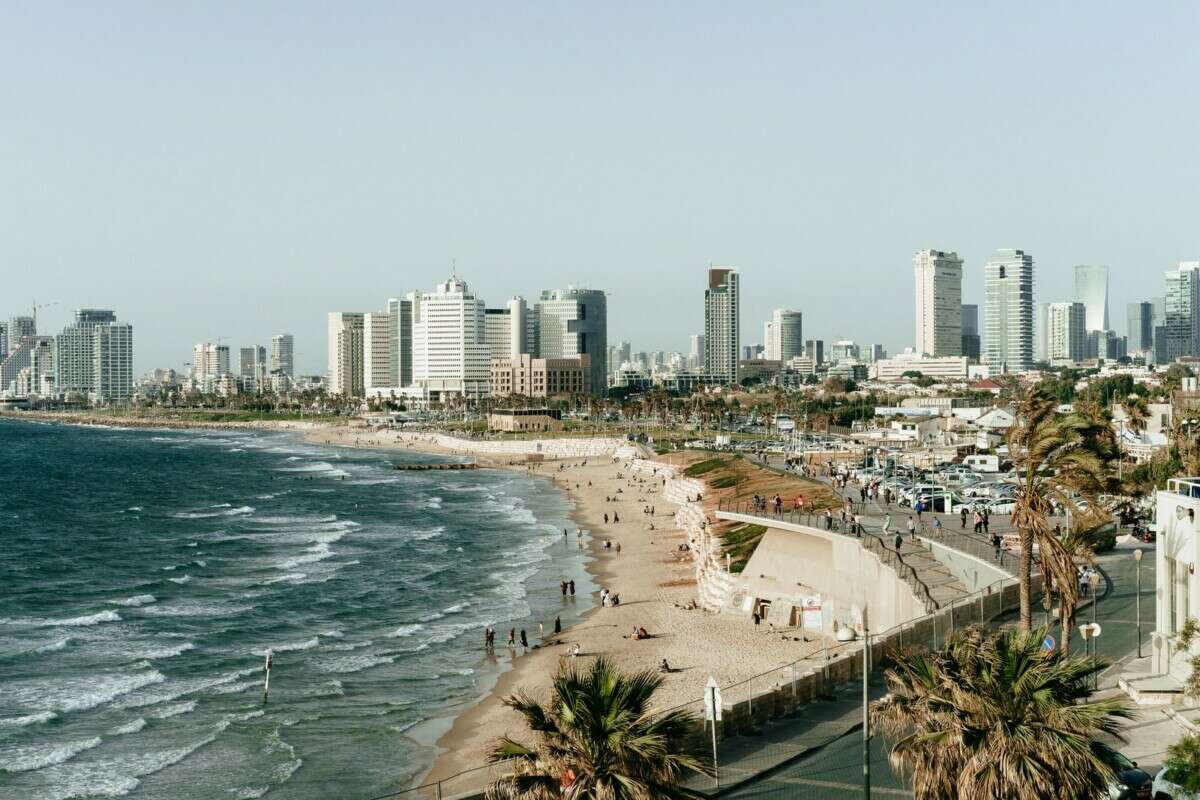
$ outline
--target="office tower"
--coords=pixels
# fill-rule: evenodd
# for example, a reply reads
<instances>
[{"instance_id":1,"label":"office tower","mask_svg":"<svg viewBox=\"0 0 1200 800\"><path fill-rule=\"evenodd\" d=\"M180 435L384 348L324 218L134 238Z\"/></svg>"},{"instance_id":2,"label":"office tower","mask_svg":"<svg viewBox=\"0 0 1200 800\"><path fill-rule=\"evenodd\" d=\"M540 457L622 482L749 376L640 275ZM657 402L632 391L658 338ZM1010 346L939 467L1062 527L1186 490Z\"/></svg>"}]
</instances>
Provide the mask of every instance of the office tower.
<instances>
[{"instance_id":1,"label":"office tower","mask_svg":"<svg viewBox=\"0 0 1200 800\"><path fill-rule=\"evenodd\" d=\"M391 313L387 311L366 312L363 316L363 389L397 388L393 373L391 356L395 348L394 325Z\"/></svg>"},{"instance_id":2,"label":"office tower","mask_svg":"<svg viewBox=\"0 0 1200 800\"><path fill-rule=\"evenodd\" d=\"M290 377L294 375L294 338L290 333L277 334L271 338L271 351L270 372L275 373L280 373Z\"/></svg>"},{"instance_id":3,"label":"office tower","mask_svg":"<svg viewBox=\"0 0 1200 800\"><path fill-rule=\"evenodd\" d=\"M590 384L594 392L603 394L607 386L606 374L608 369L606 295L602 290L568 288L543 291L534 310L537 328L537 355L546 359L562 359L588 355L591 372Z\"/></svg>"},{"instance_id":4,"label":"office tower","mask_svg":"<svg viewBox=\"0 0 1200 800\"><path fill-rule=\"evenodd\" d=\"M738 382L738 365L740 350L739 276L735 268L726 267L708 269L708 283L705 293L705 371L718 381L729 384Z\"/></svg>"},{"instance_id":5,"label":"office tower","mask_svg":"<svg viewBox=\"0 0 1200 800\"><path fill-rule=\"evenodd\" d=\"M57 388L62 394L77 393L87 396L96 389L94 363L95 329L97 325L116 322L116 315L112 310L92 309L79 309L74 312L74 321L63 329L57 337Z\"/></svg>"},{"instance_id":6,"label":"office tower","mask_svg":"<svg viewBox=\"0 0 1200 800\"><path fill-rule=\"evenodd\" d=\"M621 370L626 363L630 361L632 357L631 344L628 342L619 342L615 345L608 348L608 371L610 376L616 376Z\"/></svg>"},{"instance_id":7,"label":"office tower","mask_svg":"<svg viewBox=\"0 0 1200 800\"><path fill-rule=\"evenodd\" d=\"M1086 310L1086 330L1109 330L1108 301L1108 266L1077 265L1074 269L1075 287L1075 301L1083 303Z\"/></svg>"},{"instance_id":8,"label":"office tower","mask_svg":"<svg viewBox=\"0 0 1200 800\"><path fill-rule=\"evenodd\" d=\"M1086 306L1079 302L1048 303L1047 358L1052 363L1066 361L1079 361L1087 356Z\"/></svg>"},{"instance_id":9,"label":"office tower","mask_svg":"<svg viewBox=\"0 0 1200 800\"><path fill-rule=\"evenodd\" d=\"M438 285L433 292L414 297L412 334L413 364L413 384L422 388L428 399L440 399L444 396L482 397L487 394L490 370L490 355L485 336L485 304L471 292L466 282L452 275L446 282Z\"/></svg>"},{"instance_id":10,"label":"office tower","mask_svg":"<svg viewBox=\"0 0 1200 800\"><path fill-rule=\"evenodd\" d=\"M956 253L925 249L913 256L916 293L916 353L936 357L961 355L962 343L962 281L963 261Z\"/></svg>"},{"instance_id":11,"label":"office tower","mask_svg":"<svg viewBox=\"0 0 1200 800\"><path fill-rule=\"evenodd\" d=\"M36 336L36 323L33 317L15 316L10 318L7 328L7 352L11 352L17 349L24 337Z\"/></svg>"},{"instance_id":12,"label":"office tower","mask_svg":"<svg viewBox=\"0 0 1200 800\"><path fill-rule=\"evenodd\" d=\"M364 314L359 312L330 312L328 316L327 339L327 392L331 395L342 395L350 397L361 397L364 393L363 353L364 327Z\"/></svg>"},{"instance_id":13,"label":"office tower","mask_svg":"<svg viewBox=\"0 0 1200 800\"><path fill-rule=\"evenodd\" d=\"M1090 336L1095 334L1096 340L1095 347L1096 357L1108 360L1118 360L1128 355L1127 337L1123 336L1118 336L1114 330L1088 332Z\"/></svg>"},{"instance_id":14,"label":"office tower","mask_svg":"<svg viewBox=\"0 0 1200 800\"><path fill-rule=\"evenodd\" d=\"M883 344L869 344L867 351L867 356L866 360L870 363L874 363L887 358L886 351Z\"/></svg>"},{"instance_id":15,"label":"office tower","mask_svg":"<svg viewBox=\"0 0 1200 800\"><path fill-rule=\"evenodd\" d=\"M689 353L687 359L687 366L689 370L699 370L703 368L704 360L704 334L693 334L689 336Z\"/></svg>"},{"instance_id":16,"label":"office tower","mask_svg":"<svg viewBox=\"0 0 1200 800\"><path fill-rule=\"evenodd\" d=\"M779 360L786 361L803 354L804 342L802 336L802 312L784 309L775 309L770 320L764 324L764 358L768 360Z\"/></svg>"},{"instance_id":17,"label":"office tower","mask_svg":"<svg viewBox=\"0 0 1200 800\"><path fill-rule=\"evenodd\" d=\"M488 308L485 313L485 335L491 358L502 358L515 359L524 354L534 354L537 348L534 339L537 328L531 324L531 317L525 300L517 295L509 300L504 308Z\"/></svg>"},{"instance_id":18,"label":"office tower","mask_svg":"<svg viewBox=\"0 0 1200 800\"><path fill-rule=\"evenodd\" d=\"M1169 363L1182 356L1200 354L1200 262L1181 262L1179 269L1165 272L1166 288L1163 325L1160 330L1161 347L1156 339L1156 362Z\"/></svg>"},{"instance_id":19,"label":"office tower","mask_svg":"<svg viewBox=\"0 0 1200 800\"><path fill-rule=\"evenodd\" d=\"M824 363L824 340L806 340L804 354L808 358L812 360L814 367Z\"/></svg>"},{"instance_id":20,"label":"office tower","mask_svg":"<svg viewBox=\"0 0 1200 800\"><path fill-rule=\"evenodd\" d=\"M831 345L830 352L830 361L834 364L851 360L858 360L860 357L860 347L852 340L838 340Z\"/></svg>"},{"instance_id":21,"label":"office tower","mask_svg":"<svg viewBox=\"0 0 1200 800\"><path fill-rule=\"evenodd\" d=\"M130 401L133 391L133 339L132 324L113 321L95 325L93 332L94 339L93 354L94 388L91 399L106 403L121 403ZM227 363L229 349L225 347Z\"/></svg>"},{"instance_id":22,"label":"office tower","mask_svg":"<svg viewBox=\"0 0 1200 800\"><path fill-rule=\"evenodd\" d=\"M230 352L228 346L205 342L194 345L193 350L193 375L199 381L214 380L230 373Z\"/></svg>"},{"instance_id":23,"label":"office tower","mask_svg":"<svg viewBox=\"0 0 1200 800\"><path fill-rule=\"evenodd\" d=\"M391 318L392 340L390 351L392 374L395 386L404 388L413 384L413 344L412 340L415 303L419 303L421 292L411 292L403 298L390 298L387 303L388 312Z\"/></svg>"},{"instance_id":24,"label":"office tower","mask_svg":"<svg viewBox=\"0 0 1200 800\"><path fill-rule=\"evenodd\" d=\"M986 304L985 321L984 361L994 375L1027 371L1033 366L1034 322L1033 278L1034 268L1032 256L1018 249L1000 249L984 267Z\"/></svg>"},{"instance_id":25,"label":"office tower","mask_svg":"<svg viewBox=\"0 0 1200 800\"><path fill-rule=\"evenodd\" d=\"M1136 302L1127 304L1127 348L1129 352L1138 353L1153 349L1153 330L1154 326L1153 313L1153 306L1151 302Z\"/></svg>"},{"instance_id":26,"label":"office tower","mask_svg":"<svg viewBox=\"0 0 1200 800\"><path fill-rule=\"evenodd\" d=\"M8 345L7 336L8 326L6 322L0 321L0 362L2 362L8 353Z\"/></svg>"},{"instance_id":27,"label":"office tower","mask_svg":"<svg viewBox=\"0 0 1200 800\"><path fill-rule=\"evenodd\" d=\"M1035 362L1041 363L1049 361L1049 303L1038 303L1035 308L1034 344L1033 355Z\"/></svg>"},{"instance_id":28,"label":"office tower","mask_svg":"<svg viewBox=\"0 0 1200 800\"><path fill-rule=\"evenodd\" d=\"M265 378L266 368L266 348L261 346L240 347L239 354L239 377L245 381L253 381L257 384L262 384Z\"/></svg>"},{"instance_id":29,"label":"office tower","mask_svg":"<svg viewBox=\"0 0 1200 800\"><path fill-rule=\"evenodd\" d=\"M981 338L979 328L979 309L977 304L964 304L961 311L962 321L962 355L976 362L981 358Z\"/></svg>"}]
</instances>

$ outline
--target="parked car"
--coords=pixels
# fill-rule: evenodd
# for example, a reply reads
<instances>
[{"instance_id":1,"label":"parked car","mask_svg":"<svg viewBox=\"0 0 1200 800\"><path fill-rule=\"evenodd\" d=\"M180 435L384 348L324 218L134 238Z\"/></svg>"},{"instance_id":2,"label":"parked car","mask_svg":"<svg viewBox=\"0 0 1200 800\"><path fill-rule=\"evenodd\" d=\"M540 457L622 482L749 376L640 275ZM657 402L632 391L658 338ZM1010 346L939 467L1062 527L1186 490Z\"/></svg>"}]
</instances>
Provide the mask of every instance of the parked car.
<instances>
[{"instance_id":1,"label":"parked car","mask_svg":"<svg viewBox=\"0 0 1200 800\"><path fill-rule=\"evenodd\" d=\"M1150 797L1154 800L1200 800L1200 794L1185 791L1179 786L1167 780L1165 776L1168 770L1165 766L1156 775L1153 780Z\"/></svg>"},{"instance_id":2,"label":"parked car","mask_svg":"<svg viewBox=\"0 0 1200 800\"><path fill-rule=\"evenodd\" d=\"M1114 766L1117 776L1117 780L1109 785L1109 800L1151 800L1154 780L1148 773L1138 767L1137 763L1131 761L1119 753L1115 753L1117 762Z\"/></svg>"}]
</instances>

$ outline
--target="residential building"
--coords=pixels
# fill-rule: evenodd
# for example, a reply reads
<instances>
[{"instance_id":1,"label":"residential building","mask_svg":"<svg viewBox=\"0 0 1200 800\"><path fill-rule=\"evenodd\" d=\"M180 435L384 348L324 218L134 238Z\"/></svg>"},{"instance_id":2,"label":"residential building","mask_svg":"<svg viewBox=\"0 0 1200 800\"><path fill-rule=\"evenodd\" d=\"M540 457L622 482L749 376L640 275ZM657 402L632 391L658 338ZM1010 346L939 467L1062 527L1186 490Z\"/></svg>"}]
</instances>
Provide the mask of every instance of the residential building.
<instances>
[{"instance_id":1,"label":"residential building","mask_svg":"<svg viewBox=\"0 0 1200 800\"><path fill-rule=\"evenodd\" d=\"M631 343L623 341L609 348L608 357L608 374L610 379L607 385L614 385L612 381L622 370L625 364L632 359Z\"/></svg>"},{"instance_id":2,"label":"residential building","mask_svg":"<svg viewBox=\"0 0 1200 800\"><path fill-rule=\"evenodd\" d=\"M1034 360L1038 363L1044 363L1049 361L1049 303L1038 303L1035 307L1034 352Z\"/></svg>"},{"instance_id":3,"label":"residential building","mask_svg":"<svg viewBox=\"0 0 1200 800\"><path fill-rule=\"evenodd\" d=\"M964 304L961 311L962 321L962 355L977 363L980 359L982 350L979 323L979 308L977 304Z\"/></svg>"},{"instance_id":4,"label":"residential building","mask_svg":"<svg viewBox=\"0 0 1200 800\"><path fill-rule=\"evenodd\" d=\"M328 316L327 337L327 390L329 394L353 397L363 397L365 388L364 375L364 334L365 314L361 312L330 312Z\"/></svg>"},{"instance_id":5,"label":"residential building","mask_svg":"<svg viewBox=\"0 0 1200 800\"><path fill-rule=\"evenodd\" d=\"M802 314L798 311L783 309L775 309L772 314L772 318L764 324L764 337L763 358L767 360L787 361L804 353L804 341L802 337Z\"/></svg>"},{"instance_id":6,"label":"residential building","mask_svg":"<svg viewBox=\"0 0 1200 800\"><path fill-rule=\"evenodd\" d=\"M1055 365L1080 361L1087 357L1087 347L1086 310L1084 304L1079 302L1048 303L1047 356L1050 363Z\"/></svg>"},{"instance_id":7,"label":"residential building","mask_svg":"<svg viewBox=\"0 0 1200 800\"><path fill-rule=\"evenodd\" d=\"M134 383L133 360L133 331L132 324L112 321L94 326L93 364L94 386L89 398L94 402L108 404L129 402L132 396Z\"/></svg>"},{"instance_id":8,"label":"residential building","mask_svg":"<svg viewBox=\"0 0 1200 800\"><path fill-rule=\"evenodd\" d=\"M365 390L387 388L398 388L392 366L392 354L395 349L394 322L390 311L366 312L363 316L363 386Z\"/></svg>"},{"instance_id":9,"label":"residential building","mask_svg":"<svg viewBox=\"0 0 1200 800\"><path fill-rule=\"evenodd\" d=\"M1182 262L1177 270L1165 272L1166 290L1162 327L1156 333L1156 363L1169 363L1180 357L1200 354L1200 262Z\"/></svg>"},{"instance_id":10,"label":"residential building","mask_svg":"<svg viewBox=\"0 0 1200 800\"><path fill-rule=\"evenodd\" d=\"M33 375L33 365L36 352L42 351L41 363L46 363L46 359L51 359L54 346L54 338L34 335L23 335L14 348L10 349L0 366L0 393L12 393L16 391L16 385L21 377L22 370L27 370L24 380L26 390L37 380Z\"/></svg>"},{"instance_id":11,"label":"residential building","mask_svg":"<svg viewBox=\"0 0 1200 800\"><path fill-rule=\"evenodd\" d=\"M491 358L489 388L492 397L502 397L513 395L541 398L565 394L586 394L591 392L590 380L592 375L590 357L586 354L572 358L539 358L524 353L511 357Z\"/></svg>"},{"instance_id":12,"label":"residential building","mask_svg":"<svg viewBox=\"0 0 1200 800\"><path fill-rule=\"evenodd\" d=\"M229 346L204 342L194 345L193 350L192 373L195 380L202 385L203 391L211 391L205 385L222 376L230 373L230 355Z\"/></svg>"},{"instance_id":13,"label":"residential building","mask_svg":"<svg viewBox=\"0 0 1200 800\"><path fill-rule=\"evenodd\" d=\"M689 338L689 352L687 360L687 365L689 370L699 370L703 368L705 355L705 338L703 334L692 334ZM614 368L610 363L610 370Z\"/></svg>"},{"instance_id":14,"label":"residential building","mask_svg":"<svg viewBox=\"0 0 1200 800\"><path fill-rule=\"evenodd\" d=\"M584 355L588 355L591 372L590 383L594 392L605 393L607 385L607 319L606 296L602 290L569 288L543 291L535 308L537 331L536 354L542 358L551 359L575 358Z\"/></svg>"},{"instance_id":15,"label":"residential building","mask_svg":"<svg viewBox=\"0 0 1200 800\"><path fill-rule=\"evenodd\" d=\"M4 360L8 353L8 345L7 336L8 326L6 322L0 321L0 363Z\"/></svg>"},{"instance_id":16,"label":"residential building","mask_svg":"<svg viewBox=\"0 0 1200 800\"><path fill-rule=\"evenodd\" d=\"M1108 266L1078 265L1074 267L1075 289L1075 301L1084 304L1086 317L1085 322L1086 330L1109 330L1108 301Z\"/></svg>"},{"instance_id":17,"label":"residential building","mask_svg":"<svg viewBox=\"0 0 1200 800\"><path fill-rule=\"evenodd\" d=\"M117 322L113 310L91 309L77 309L74 313L74 321L62 329L57 338L57 355L56 362L58 391L65 395L75 393L87 396L96 389L94 363L95 329L97 325Z\"/></svg>"},{"instance_id":18,"label":"residential building","mask_svg":"<svg viewBox=\"0 0 1200 800\"><path fill-rule=\"evenodd\" d=\"M437 285L434 291L414 297L412 334L413 348L413 386L417 387L426 400L437 401L452 396L478 398L487 395L490 372L490 357L485 335L485 303L471 292L466 282L453 275L445 282Z\"/></svg>"},{"instance_id":19,"label":"residential building","mask_svg":"<svg viewBox=\"0 0 1200 800\"><path fill-rule=\"evenodd\" d=\"M16 350L24 337L31 337L36 335L36 322L33 317L21 316L13 316L9 321L6 327L6 353L10 353Z\"/></svg>"},{"instance_id":20,"label":"residential building","mask_svg":"<svg viewBox=\"0 0 1200 800\"><path fill-rule=\"evenodd\" d=\"M1153 306L1152 302L1137 302L1127 304L1127 350L1132 353L1142 353L1153 349L1154 323Z\"/></svg>"},{"instance_id":21,"label":"residential building","mask_svg":"<svg viewBox=\"0 0 1200 800\"><path fill-rule=\"evenodd\" d=\"M707 373L724 384L737 383L740 342L739 277L737 269L730 267L717 267L708 269L705 296L704 368Z\"/></svg>"},{"instance_id":22,"label":"residential building","mask_svg":"<svg viewBox=\"0 0 1200 800\"><path fill-rule=\"evenodd\" d=\"M916 292L916 350L918 354L937 357L962 355L962 283L963 261L956 253L926 249L917 253L913 258Z\"/></svg>"},{"instance_id":23,"label":"residential building","mask_svg":"<svg viewBox=\"0 0 1200 800\"><path fill-rule=\"evenodd\" d=\"M804 355L813 361L814 365L819 366L824 363L825 359L824 344L824 340L808 340L805 342Z\"/></svg>"},{"instance_id":24,"label":"residential building","mask_svg":"<svg viewBox=\"0 0 1200 800\"><path fill-rule=\"evenodd\" d=\"M294 337L288 333L276 334L271 338L270 373L280 373L290 377L294 375Z\"/></svg>"},{"instance_id":25,"label":"residential building","mask_svg":"<svg viewBox=\"0 0 1200 800\"><path fill-rule=\"evenodd\" d=\"M1034 264L1032 256L1019 249L999 249L984 268L986 304L985 318L984 361L993 375L1028 371L1033 365L1034 325L1034 305L1033 288Z\"/></svg>"}]
</instances>

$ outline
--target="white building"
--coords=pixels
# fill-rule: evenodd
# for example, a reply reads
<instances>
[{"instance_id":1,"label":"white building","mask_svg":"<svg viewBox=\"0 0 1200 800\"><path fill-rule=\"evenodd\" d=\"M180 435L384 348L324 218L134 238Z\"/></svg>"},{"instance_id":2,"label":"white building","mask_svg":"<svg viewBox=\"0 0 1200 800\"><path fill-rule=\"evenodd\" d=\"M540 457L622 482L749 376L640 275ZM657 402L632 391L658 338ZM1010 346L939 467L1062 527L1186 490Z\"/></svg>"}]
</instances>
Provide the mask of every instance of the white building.
<instances>
[{"instance_id":1,"label":"white building","mask_svg":"<svg viewBox=\"0 0 1200 800\"><path fill-rule=\"evenodd\" d=\"M289 377L294 375L294 337L288 333L276 334L271 338L270 367L270 373L281 373Z\"/></svg>"},{"instance_id":2,"label":"white building","mask_svg":"<svg viewBox=\"0 0 1200 800\"><path fill-rule=\"evenodd\" d=\"M881 381L903 381L905 372L919 372L923 376L946 381L965 381L968 377L968 368L970 359L964 356L945 356L941 357L921 356L915 350L911 349L891 358L887 358L876 361L872 368L872 378Z\"/></svg>"},{"instance_id":3,"label":"white building","mask_svg":"<svg viewBox=\"0 0 1200 800\"><path fill-rule=\"evenodd\" d=\"M517 295L509 300L504 308L485 309L485 339L488 345L490 357L518 361L521 355L536 354L536 342L537 328L530 313L525 300Z\"/></svg>"},{"instance_id":4,"label":"white building","mask_svg":"<svg viewBox=\"0 0 1200 800\"><path fill-rule=\"evenodd\" d=\"M6 342L5 353L11 353L19 347L23 339L27 337L32 337L36 335L36 322L33 317L23 316L15 316L10 319L6 327Z\"/></svg>"},{"instance_id":5,"label":"white building","mask_svg":"<svg viewBox=\"0 0 1200 800\"><path fill-rule=\"evenodd\" d=\"M1047 303L1047 358L1052 364L1079 361L1086 357L1087 343L1086 314L1085 306L1078 302Z\"/></svg>"},{"instance_id":6,"label":"white building","mask_svg":"<svg viewBox=\"0 0 1200 800\"><path fill-rule=\"evenodd\" d=\"M127 403L132 396L134 382L133 359L133 338L132 325L115 321L96 325L94 329L93 362L94 388L90 395L91 401L102 403ZM226 347L226 360L228 355Z\"/></svg>"},{"instance_id":7,"label":"white building","mask_svg":"<svg viewBox=\"0 0 1200 800\"><path fill-rule=\"evenodd\" d=\"M916 293L916 350L917 354L937 357L962 355L962 283L963 261L956 253L925 249L913 256Z\"/></svg>"},{"instance_id":8,"label":"white building","mask_svg":"<svg viewBox=\"0 0 1200 800\"><path fill-rule=\"evenodd\" d=\"M699 370L703 368L705 355L705 340L703 334L692 334L689 338L689 352L687 358L687 366L689 370Z\"/></svg>"},{"instance_id":9,"label":"white building","mask_svg":"<svg viewBox=\"0 0 1200 800\"><path fill-rule=\"evenodd\" d=\"M590 384L594 392L603 393L607 384L607 301L605 293L600 290L568 288L543 291L535 308L537 332L537 355L545 359L565 359L588 355L591 373Z\"/></svg>"},{"instance_id":10,"label":"white building","mask_svg":"<svg viewBox=\"0 0 1200 800\"><path fill-rule=\"evenodd\" d=\"M1180 642L1179 635L1186 622L1200 613L1200 573L1195 569L1200 560L1200 535L1197 530L1200 514L1200 478L1179 478L1168 481L1168 489L1156 493L1157 544L1144 549L1153 564L1153 574L1142 577L1156 581L1153 630L1150 643L1151 671L1155 677L1122 680L1136 698L1142 692L1179 695L1183 684L1192 674L1191 660L1200 653L1200 637L1194 637L1187 648Z\"/></svg>"},{"instance_id":11,"label":"white building","mask_svg":"<svg viewBox=\"0 0 1200 800\"><path fill-rule=\"evenodd\" d=\"M439 400L451 395L479 398L487 395L490 372L490 355L485 336L485 303L471 293L466 283L452 275L446 282L438 285L433 292L414 297L412 334L413 350L413 384L427 400Z\"/></svg>"},{"instance_id":12,"label":"white building","mask_svg":"<svg viewBox=\"0 0 1200 800\"><path fill-rule=\"evenodd\" d=\"M1033 365L1034 325L1034 308L1033 285L1034 266L1032 256L1016 249L1000 249L984 268L986 302L985 321L984 361L993 375L1028 371Z\"/></svg>"},{"instance_id":13,"label":"white building","mask_svg":"<svg viewBox=\"0 0 1200 800\"><path fill-rule=\"evenodd\" d=\"M1075 300L1085 306L1085 330L1109 330L1108 299L1108 266L1076 265L1074 269L1075 289Z\"/></svg>"},{"instance_id":14,"label":"white building","mask_svg":"<svg viewBox=\"0 0 1200 800\"><path fill-rule=\"evenodd\" d=\"M360 312L330 312L328 316L327 339L327 376L326 387L329 394L361 397L364 393L363 347L364 333L364 314Z\"/></svg>"},{"instance_id":15,"label":"white building","mask_svg":"<svg viewBox=\"0 0 1200 800\"><path fill-rule=\"evenodd\" d=\"M63 328L57 338L57 350L56 363L58 391L64 394L76 393L87 396L95 390L94 349L96 338L94 333L96 325L116 323L116 315L112 310L92 309L77 309L73 323Z\"/></svg>"},{"instance_id":16,"label":"white building","mask_svg":"<svg viewBox=\"0 0 1200 800\"><path fill-rule=\"evenodd\" d=\"M395 348L394 325L391 314L385 311L363 313L363 386L365 390L397 387L391 360Z\"/></svg>"},{"instance_id":17,"label":"white building","mask_svg":"<svg viewBox=\"0 0 1200 800\"><path fill-rule=\"evenodd\" d=\"M230 352L228 346L206 342L195 344L193 348L192 373L194 379L204 391L211 391L206 386L219 377L230 373Z\"/></svg>"},{"instance_id":18,"label":"white building","mask_svg":"<svg viewBox=\"0 0 1200 800\"><path fill-rule=\"evenodd\" d=\"M804 355L804 342L802 334L802 314L798 311L783 309L774 309L771 319L764 324L764 351L763 358L767 360L787 361L794 357Z\"/></svg>"},{"instance_id":19,"label":"white building","mask_svg":"<svg viewBox=\"0 0 1200 800\"><path fill-rule=\"evenodd\" d=\"M413 377L413 347L412 343L413 315L415 304L419 302L420 292L409 293L405 298L390 298L387 302L388 312L391 318L392 338L390 353L392 372L392 387L407 387L412 385Z\"/></svg>"},{"instance_id":20,"label":"white building","mask_svg":"<svg viewBox=\"0 0 1200 800\"><path fill-rule=\"evenodd\" d=\"M708 269L708 282L705 294L705 328L704 339L705 357L704 369L713 378L723 383L729 384L738 382L738 371L740 343L739 274L734 267L718 267Z\"/></svg>"}]
</instances>

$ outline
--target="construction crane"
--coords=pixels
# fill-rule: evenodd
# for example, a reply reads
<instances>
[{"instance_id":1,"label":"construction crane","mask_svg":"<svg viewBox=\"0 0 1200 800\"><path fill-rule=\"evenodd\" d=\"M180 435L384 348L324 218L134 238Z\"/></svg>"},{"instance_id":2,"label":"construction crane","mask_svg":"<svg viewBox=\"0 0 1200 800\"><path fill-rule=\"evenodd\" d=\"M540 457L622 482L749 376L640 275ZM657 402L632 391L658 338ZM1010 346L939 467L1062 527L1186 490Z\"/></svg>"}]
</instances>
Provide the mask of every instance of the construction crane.
<instances>
[{"instance_id":1,"label":"construction crane","mask_svg":"<svg viewBox=\"0 0 1200 800\"><path fill-rule=\"evenodd\" d=\"M39 309L45 308L57 305L59 303L54 302L39 304L34 299L32 306L32 315L35 333L37 330L37 317Z\"/></svg>"}]
</instances>

